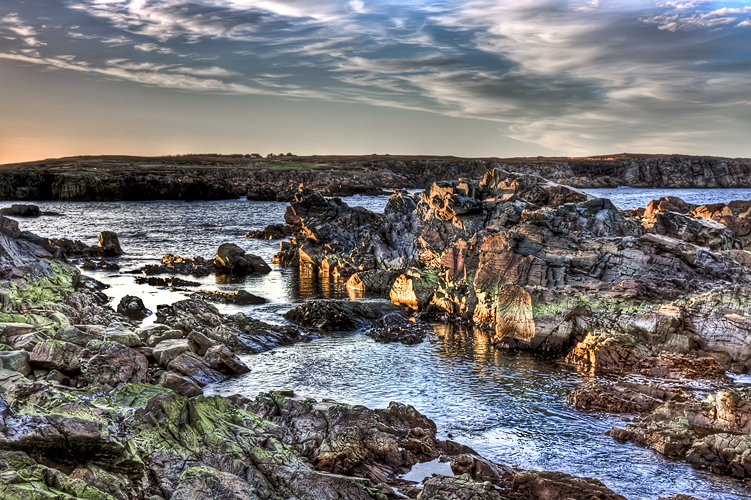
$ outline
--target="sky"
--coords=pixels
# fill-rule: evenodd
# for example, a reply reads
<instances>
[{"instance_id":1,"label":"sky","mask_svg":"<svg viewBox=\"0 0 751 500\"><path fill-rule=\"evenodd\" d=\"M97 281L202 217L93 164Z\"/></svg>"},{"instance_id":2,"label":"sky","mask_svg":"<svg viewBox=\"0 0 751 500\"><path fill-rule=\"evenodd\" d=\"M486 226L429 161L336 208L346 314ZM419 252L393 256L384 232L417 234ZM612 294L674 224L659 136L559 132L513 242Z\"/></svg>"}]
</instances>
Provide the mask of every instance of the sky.
<instances>
[{"instance_id":1,"label":"sky","mask_svg":"<svg viewBox=\"0 0 751 500\"><path fill-rule=\"evenodd\" d=\"M396 154L473 156L579 156L622 153L670 153L741 157L751 157L751 1L465 0L1 0L0 5L0 163L87 154L155 155L195 153Z\"/></svg>"}]
</instances>

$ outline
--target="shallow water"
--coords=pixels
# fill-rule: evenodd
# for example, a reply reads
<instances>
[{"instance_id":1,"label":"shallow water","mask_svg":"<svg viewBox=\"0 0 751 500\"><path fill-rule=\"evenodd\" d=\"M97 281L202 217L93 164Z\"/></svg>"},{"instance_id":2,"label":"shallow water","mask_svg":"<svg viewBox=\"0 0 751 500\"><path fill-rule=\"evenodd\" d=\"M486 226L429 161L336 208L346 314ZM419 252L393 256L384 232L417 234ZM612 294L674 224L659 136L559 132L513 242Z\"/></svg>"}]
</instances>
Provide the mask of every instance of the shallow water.
<instances>
[{"instance_id":1,"label":"shallow water","mask_svg":"<svg viewBox=\"0 0 751 500\"><path fill-rule=\"evenodd\" d=\"M492 348L483 334L453 329L447 325L436 325L436 335L420 345L378 344L360 333L342 334L246 357L251 374L209 388L207 392L226 394L239 392L251 397L259 392L283 387L316 399L327 398L374 407L397 401L410 404L436 421L441 435L469 445L490 459L520 467L562 471L597 478L616 491L633 499L648 499L681 492L707 499L751 499L751 493L737 482L692 469L684 463L667 461L650 451L635 446L618 444L602 432L625 423L611 415L576 412L565 403L565 398L586 376L564 365L523 355L510 355ZM124 271L158 261L165 253L210 257L221 243L233 242L270 262L280 243L241 238L245 232L282 222L287 203L230 200L191 203L172 201L97 203L38 202L42 209L64 213L64 217L19 218L21 228L45 236L78 239L93 245L100 230L117 231L125 254L118 261ZM241 307L221 306L228 312L241 311L267 321L285 322L281 315L295 304L311 298L348 296L343 283L331 283L298 276L295 271L274 267L272 273L230 282L218 277L184 278L202 282L202 287L227 291L244 289L268 299L268 304ZM751 190L597 190L585 190L596 196L610 196L622 209L645 205L649 200L670 194L697 204L751 198ZM183 299L186 294L135 284L133 275L99 271L87 273L112 286L107 292L115 305L124 294L140 295L149 308ZM354 197L346 202L382 212L387 197Z\"/></svg>"}]
</instances>

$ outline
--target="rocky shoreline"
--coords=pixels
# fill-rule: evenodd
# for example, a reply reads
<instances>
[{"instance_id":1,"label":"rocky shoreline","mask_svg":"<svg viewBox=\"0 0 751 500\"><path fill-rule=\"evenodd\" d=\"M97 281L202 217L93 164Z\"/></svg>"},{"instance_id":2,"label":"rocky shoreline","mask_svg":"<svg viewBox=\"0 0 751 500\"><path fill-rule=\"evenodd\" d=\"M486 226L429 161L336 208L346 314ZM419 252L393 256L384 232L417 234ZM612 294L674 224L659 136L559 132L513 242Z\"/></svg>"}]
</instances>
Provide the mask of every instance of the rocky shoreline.
<instances>
[{"instance_id":1,"label":"rocky shoreline","mask_svg":"<svg viewBox=\"0 0 751 500\"><path fill-rule=\"evenodd\" d=\"M453 236L482 228L471 194L478 189L462 182L450 188L436 184L430 191L435 206L401 192L393 194L385 215L371 214L308 190L299 191L287 217L295 234L279 257L317 273L338 274L364 293L391 294L395 303L416 306L416 311L353 302L313 301L290 311L287 317L305 328L271 325L242 314L226 315L206 300L237 300L232 297L202 292L189 299L156 308L156 324L139 327L139 319L149 314L138 297L124 297L115 312L107 303L104 285L84 276L65 259L69 248L20 230L15 220L0 217L0 343L0 498L196 500L200 498L255 499L475 499L623 499L596 479L585 479L558 472L526 471L490 462L462 444L436 438L436 425L409 405L395 403L378 410L295 396L290 390L264 393L255 398L202 396L203 386L252 371L236 354L261 352L282 345L310 340L312 331L344 330L366 327L377 341L420 342L426 333L420 318L436 315L436 304L452 304L440 313L466 319L475 317L455 290L452 300L436 301L446 278L477 281L472 255L461 253L468 245L423 248L432 231ZM163 268L144 272L193 274L194 268L205 267L208 272L266 272L259 259L231 245L221 246L214 260L167 257ZM544 185L536 178L531 184L537 201L586 203L583 218L609 209L567 188ZM529 317L496 306L495 321L502 326L504 314L528 320L498 329L498 339L515 339L517 348L530 348ZM414 465L437 459L449 463L454 475L434 475L421 485L399 478ZM706 280L734 269L729 258L717 258ZM718 361L739 370L746 359L727 355ZM451 248L458 248L455 258L465 263L448 268L443 263ZM668 330L653 335L680 336L680 332L667 320ZM112 238L103 237L98 248L113 252ZM362 233L390 223L390 233ZM580 319L554 308L554 312L574 324ZM596 220L621 221L611 213ZM719 352L714 345L701 347L708 353ZM511 304L524 303L515 291ZM438 226L423 225L418 220L433 220ZM571 345L571 339L545 345ZM493 300L500 303L506 295L497 293ZM421 237L406 244L418 229ZM668 292L666 300L680 300ZM429 267L437 262L446 269Z\"/></svg>"},{"instance_id":2,"label":"rocky shoreline","mask_svg":"<svg viewBox=\"0 0 751 500\"><path fill-rule=\"evenodd\" d=\"M385 297L412 310L416 318L463 322L490 330L493 344L500 349L529 351L566 362L592 374L643 377L648 383L587 384L571 396L570 402L577 408L635 415L636 421L622 429L613 429L609 434L619 441L631 441L716 473L751 479L750 422L751 396L745 389L736 389L727 373L746 374L751 367L750 254L746 240L749 202L696 206L668 198L653 201L644 210L620 211L610 202L534 175L495 170L487 172L481 182L463 181L437 182L416 196L394 191L383 214L375 214L302 188L284 217L295 233L290 242L283 242L274 261L331 279L345 280L353 291ZM708 395L671 393L669 382L697 380L715 389ZM305 327L310 323L290 318Z\"/></svg>"},{"instance_id":3,"label":"rocky shoreline","mask_svg":"<svg viewBox=\"0 0 751 500\"><path fill-rule=\"evenodd\" d=\"M342 157L332 156L292 157L262 159L236 155L195 155L151 158L131 157L74 157L16 164L0 165L0 200L119 201L150 200L214 200L246 197L253 200L292 201L301 183L327 196L379 195L394 187L424 189L434 182L458 179L482 179L487 170L500 169L541 176L559 183L581 188L619 187L712 188L751 187L751 160L684 156L622 154L609 157L577 158L500 158L466 159L450 157L406 157L383 155Z\"/></svg>"}]
</instances>

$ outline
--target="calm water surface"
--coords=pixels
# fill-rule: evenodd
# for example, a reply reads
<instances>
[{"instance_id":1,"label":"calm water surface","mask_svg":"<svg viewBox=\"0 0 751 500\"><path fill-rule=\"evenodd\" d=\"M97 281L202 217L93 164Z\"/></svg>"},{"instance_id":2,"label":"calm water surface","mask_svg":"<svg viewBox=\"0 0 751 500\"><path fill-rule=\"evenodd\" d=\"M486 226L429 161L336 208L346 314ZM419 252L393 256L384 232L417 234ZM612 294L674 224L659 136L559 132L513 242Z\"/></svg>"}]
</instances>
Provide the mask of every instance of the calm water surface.
<instances>
[{"instance_id":1,"label":"calm water surface","mask_svg":"<svg viewBox=\"0 0 751 500\"><path fill-rule=\"evenodd\" d=\"M253 371L249 375L207 388L207 393L229 394L241 393L251 397L261 391L279 388L293 389L297 394L375 407L398 401L411 404L437 422L440 434L469 445L492 460L522 467L561 471L600 479L613 490L633 499L648 499L681 492L707 499L751 499L751 493L738 482L697 471L683 463L666 461L647 449L618 444L602 432L625 423L611 415L576 412L565 403L565 398L586 376L560 364L524 355L509 355L491 348L485 334L435 325L435 335L420 345L379 344L359 333L336 335L243 358ZM280 243L242 238L245 232L282 222L287 203L230 200L192 203L167 201L98 203L38 203L43 209L65 213L64 217L19 218L22 228L44 236L74 238L93 245L100 230L117 231L125 254L118 261L124 271L158 261L165 254L211 257L222 242L233 242L270 262ZM228 282L213 276L197 279L203 287L227 291L244 289L270 300L262 306L224 307L227 312L241 311L267 321L284 322L281 314L305 299L326 297L347 298L344 285L301 278L293 271L274 267L272 274ZM691 203L711 203L751 198L751 190L697 190L599 189L586 191L596 196L609 197L621 208L644 207L649 200L667 195L678 196ZM106 272L87 272L112 286L107 292L115 305L124 294L140 295L149 308L185 298L186 294L134 284L132 274ZM387 197L355 197L346 202L382 212Z\"/></svg>"}]
</instances>

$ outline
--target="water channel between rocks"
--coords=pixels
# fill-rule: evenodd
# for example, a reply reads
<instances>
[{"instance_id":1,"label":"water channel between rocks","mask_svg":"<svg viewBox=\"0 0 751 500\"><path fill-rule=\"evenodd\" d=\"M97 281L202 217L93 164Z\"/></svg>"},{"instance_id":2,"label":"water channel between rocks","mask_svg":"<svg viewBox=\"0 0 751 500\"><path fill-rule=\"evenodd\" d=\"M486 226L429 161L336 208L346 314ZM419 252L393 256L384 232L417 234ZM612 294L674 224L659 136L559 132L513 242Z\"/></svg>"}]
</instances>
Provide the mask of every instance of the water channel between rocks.
<instances>
[{"instance_id":1,"label":"water channel between rocks","mask_svg":"<svg viewBox=\"0 0 751 500\"><path fill-rule=\"evenodd\" d=\"M751 492L736 481L695 470L684 463L665 460L651 451L631 445L621 445L602 433L612 427L624 425L621 418L606 414L577 412L564 401L574 387L589 376L562 364L525 355L511 355L493 348L483 333L441 324L434 326L435 334L420 345L379 344L361 333L338 334L260 354L242 357L252 370L250 374L207 388L206 394L242 394L252 397L261 391L287 387L299 395L382 408L392 400L410 404L437 422L440 436L465 443L492 460L524 468L561 471L600 479L610 488L632 499L648 499L681 492L707 499L751 499ZM148 308L184 299L187 294L135 284L129 270L158 261L165 254L211 257L220 243L233 242L270 262L280 243L242 238L245 232L282 222L287 203L229 200L212 202L41 202L42 209L64 213L64 217L18 218L21 228L43 236L72 238L94 245L99 231L116 230L125 253L118 261L122 273L91 271L86 273L112 286L106 291L115 305L126 293L141 296ZM222 306L227 313L240 311L265 321L284 322L281 314L303 300L315 298L348 298L343 284L322 282L314 279L301 279L293 270L274 268L271 274L224 282L213 276L197 279L205 288L225 291L246 290L270 300L266 305L238 307ZM601 189L585 191L610 199L622 209L646 205L649 200L666 195L678 196L691 203L712 203L751 198L751 189L697 190ZM387 197L346 197L345 202L382 212Z\"/></svg>"}]
</instances>

